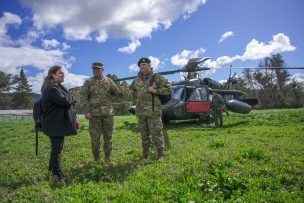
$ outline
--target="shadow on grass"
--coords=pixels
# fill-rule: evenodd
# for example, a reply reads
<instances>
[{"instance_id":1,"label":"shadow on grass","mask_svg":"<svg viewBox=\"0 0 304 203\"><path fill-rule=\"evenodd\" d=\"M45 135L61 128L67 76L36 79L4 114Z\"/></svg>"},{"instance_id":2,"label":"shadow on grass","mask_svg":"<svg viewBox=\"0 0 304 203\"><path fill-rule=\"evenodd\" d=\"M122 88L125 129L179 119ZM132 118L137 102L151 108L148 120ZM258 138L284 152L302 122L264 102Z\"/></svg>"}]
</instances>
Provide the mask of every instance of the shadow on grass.
<instances>
[{"instance_id":1,"label":"shadow on grass","mask_svg":"<svg viewBox=\"0 0 304 203\"><path fill-rule=\"evenodd\" d=\"M112 182L121 183L125 181L129 176L137 170L138 166L142 166L146 165L155 164L156 160L152 159L142 160L134 159L129 162L112 166L108 166L103 164L95 165L93 163L89 163L75 168L65 172L63 172L64 176L63 181L58 182L55 177L54 177L49 173L45 176L33 177L26 179L21 179L17 181L12 180L4 183L0 183L0 200L5 193L9 193L17 189L22 187L26 187L30 185L38 185L42 182L49 182L51 188L54 189L68 186L77 183L100 182Z\"/></svg>"},{"instance_id":2,"label":"shadow on grass","mask_svg":"<svg viewBox=\"0 0 304 203\"><path fill-rule=\"evenodd\" d=\"M241 121L239 122L233 123L226 125L224 124L223 128L228 128L244 125L248 125L249 121Z\"/></svg>"},{"instance_id":3,"label":"shadow on grass","mask_svg":"<svg viewBox=\"0 0 304 203\"><path fill-rule=\"evenodd\" d=\"M129 130L135 133L138 133L139 132L138 128L138 124L136 123L131 122L127 121L124 121L122 126L116 128L118 129L122 129Z\"/></svg>"},{"instance_id":4,"label":"shadow on grass","mask_svg":"<svg viewBox=\"0 0 304 203\"><path fill-rule=\"evenodd\" d=\"M77 168L75 168L69 171L67 176L65 178L65 183L68 185L76 183L99 182L116 182L121 183L125 181L128 177L130 175L136 171L139 165L147 165L155 163L155 161L149 159L145 160L141 160L135 159L129 162L121 164L118 164L114 166L109 166L102 164L97 165L91 164L87 164ZM59 186L57 184L53 184L54 188Z\"/></svg>"},{"instance_id":5,"label":"shadow on grass","mask_svg":"<svg viewBox=\"0 0 304 203\"><path fill-rule=\"evenodd\" d=\"M200 122L202 121L196 120L183 120L181 121L171 121L170 123L166 123L164 127L165 129L169 129L184 128L192 127L197 128L211 128L212 126L208 124L204 123Z\"/></svg>"},{"instance_id":6,"label":"shadow on grass","mask_svg":"<svg viewBox=\"0 0 304 203\"><path fill-rule=\"evenodd\" d=\"M205 129L213 129L214 127L214 123L208 124L200 122L202 121L192 120L184 120L186 121L181 121L173 122L166 124L165 129L169 130L170 129L187 128L192 127L190 128ZM224 126L220 128L229 128L244 125L248 125L249 121L241 121L236 123L226 124L224 122Z\"/></svg>"},{"instance_id":7,"label":"shadow on grass","mask_svg":"<svg viewBox=\"0 0 304 203\"><path fill-rule=\"evenodd\" d=\"M124 125L117 128L118 129L124 129L129 130L135 133L138 133L139 135L138 124L136 123L132 123L128 121L124 121ZM171 148L171 145L167 131L166 125L165 127L164 125L163 132L164 136L165 144L166 147Z\"/></svg>"}]
</instances>

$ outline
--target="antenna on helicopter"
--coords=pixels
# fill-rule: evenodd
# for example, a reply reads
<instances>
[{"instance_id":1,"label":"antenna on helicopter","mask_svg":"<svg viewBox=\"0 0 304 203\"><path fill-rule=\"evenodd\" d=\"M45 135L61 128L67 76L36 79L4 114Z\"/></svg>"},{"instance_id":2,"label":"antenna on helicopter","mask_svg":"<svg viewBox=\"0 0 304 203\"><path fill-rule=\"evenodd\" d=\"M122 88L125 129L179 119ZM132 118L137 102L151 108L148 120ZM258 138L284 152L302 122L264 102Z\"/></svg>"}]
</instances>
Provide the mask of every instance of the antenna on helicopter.
<instances>
[{"instance_id":1,"label":"antenna on helicopter","mask_svg":"<svg viewBox=\"0 0 304 203\"><path fill-rule=\"evenodd\" d=\"M223 88L224 88L224 90L228 83L228 89L231 90L236 90L236 86L238 82L238 79L234 76L236 76L236 71L231 77L231 73L232 65L230 65L229 72L229 76L226 83Z\"/></svg>"}]
</instances>

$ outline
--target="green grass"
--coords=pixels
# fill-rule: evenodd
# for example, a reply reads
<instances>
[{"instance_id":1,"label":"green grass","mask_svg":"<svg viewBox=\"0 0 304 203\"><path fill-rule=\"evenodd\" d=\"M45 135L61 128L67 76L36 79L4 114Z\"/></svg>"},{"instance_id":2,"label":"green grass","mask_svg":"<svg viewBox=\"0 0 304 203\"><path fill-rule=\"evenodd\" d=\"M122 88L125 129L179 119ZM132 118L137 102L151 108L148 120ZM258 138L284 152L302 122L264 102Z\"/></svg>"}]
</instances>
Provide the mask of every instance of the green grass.
<instances>
[{"instance_id":1,"label":"green grass","mask_svg":"<svg viewBox=\"0 0 304 203\"><path fill-rule=\"evenodd\" d=\"M254 111L248 115L232 114L224 119L224 128L215 128L197 121L179 121L173 122L165 127L166 150L166 160L160 164L156 160L156 149L152 151L151 156L148 160L138 161L141 150L140 137L137 131L137 121L135 116L123 116L115 117L115 133L113 138L114 160L117 166L109 167L102 164L93 166L88 130L88 124L87 120L81 120L81 129L78 135L66 138L62 155L63 170L66 177L64 183L56 183L48 171L50 144L48 138L40 133L39 138L39 154L37 158L34 154L35 144L35 134L32 121L0 121L0 202L7 202L304 202L304 109L266 110Z\"/></svg>"}]
</instances>

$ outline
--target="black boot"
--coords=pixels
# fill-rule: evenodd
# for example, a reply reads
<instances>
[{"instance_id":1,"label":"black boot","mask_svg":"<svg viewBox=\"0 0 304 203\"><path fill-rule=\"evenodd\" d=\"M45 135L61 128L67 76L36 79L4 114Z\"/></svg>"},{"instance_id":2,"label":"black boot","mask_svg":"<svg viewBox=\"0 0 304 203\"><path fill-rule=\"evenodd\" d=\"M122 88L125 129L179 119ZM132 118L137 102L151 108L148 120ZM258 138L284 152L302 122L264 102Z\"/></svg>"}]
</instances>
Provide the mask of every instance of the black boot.
<instances>
[{"instance_id":1,"label":"black boot","mask_svg":"<svg viewBox=\"0 0 304 203\"><path fill-rule=\"evenodd\" d=\"M145 146L144 145L141 156L140 155L140 159L147 159L149 156L149 151L150 153L149 147Z\"/></svg>"},{"instance_id":2,"label":"black boot","mask_svg":"<svg viewBox=\"0 0 304 203\"><path fill-rule=\"evenodd\" d=\"M63 178L63 175L61 171L57 171L57 172L52 171L53 177L54 178L56 182L61 182Z\"/></svg>"},{"instance_id":3,"label":"black boot","mask_svg":"<svg viewBox=\"0 0 304 203\"><path fill-rule=\"evenodd\" d=\"M164 160L165 156L163 152L163 148L158 148L158 152L157 161L161 161L160 162Z\"/></svg>"}]
</instances>

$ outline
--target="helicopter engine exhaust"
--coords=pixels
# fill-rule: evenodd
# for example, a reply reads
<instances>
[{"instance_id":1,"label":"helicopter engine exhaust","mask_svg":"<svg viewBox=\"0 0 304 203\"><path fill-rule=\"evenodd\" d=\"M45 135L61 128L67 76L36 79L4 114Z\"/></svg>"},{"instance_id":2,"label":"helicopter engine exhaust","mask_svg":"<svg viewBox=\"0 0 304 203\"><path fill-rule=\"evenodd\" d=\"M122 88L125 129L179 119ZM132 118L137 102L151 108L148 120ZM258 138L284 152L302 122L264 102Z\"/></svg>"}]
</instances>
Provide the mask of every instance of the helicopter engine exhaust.
<instances>
[{"instance_id":1,"label":"helicopter engine exhaust","mask_svg":"<svg viewBox=\"0 0 304 203\"><path fill-rule=\"evenodd\" d=\"M236 113L246 114L250 112L251 110L251 106L248 104L247 103L236 100L230 100L226 102L226 106L228 110Z\"/></svg>"}]
</instances>

